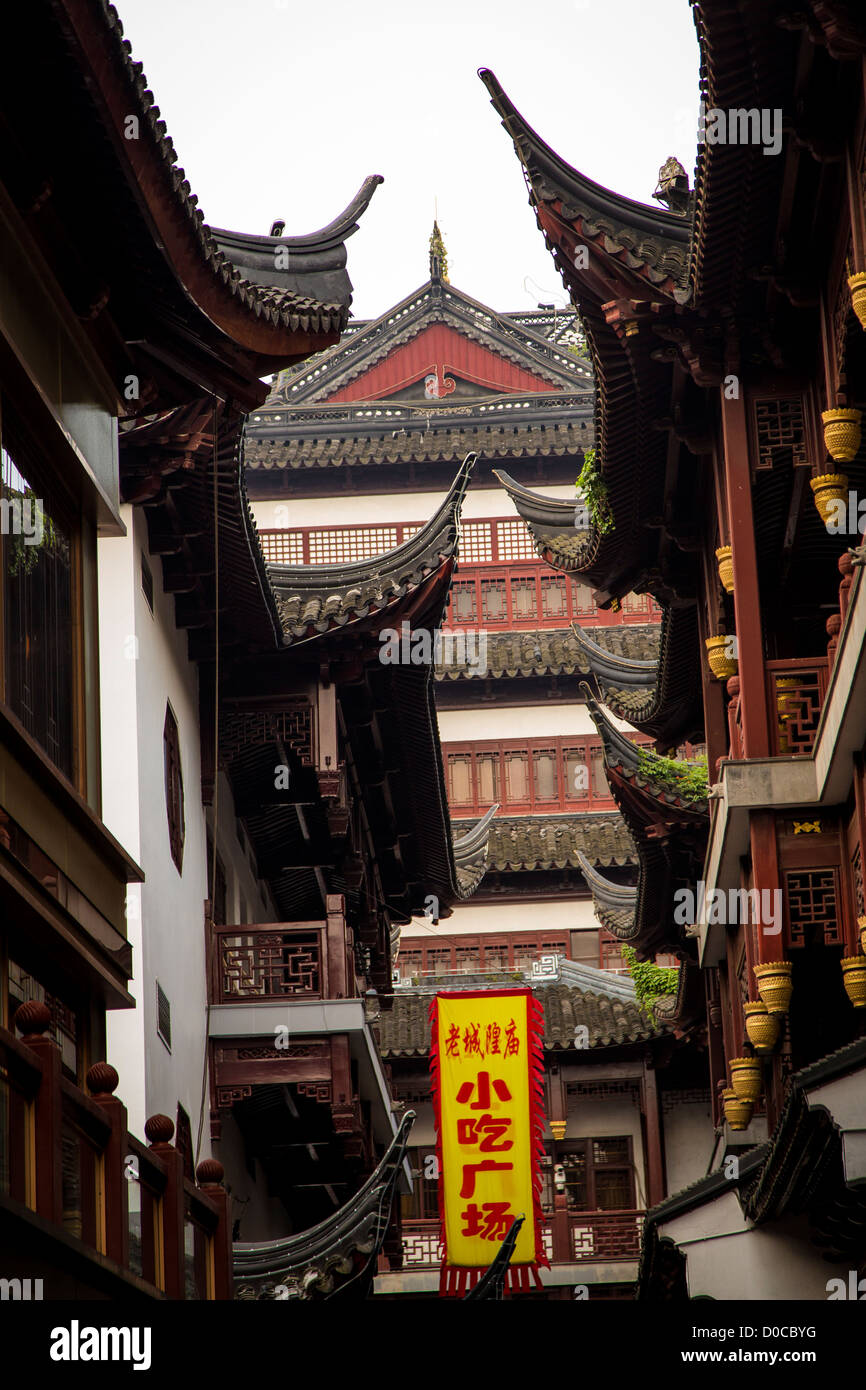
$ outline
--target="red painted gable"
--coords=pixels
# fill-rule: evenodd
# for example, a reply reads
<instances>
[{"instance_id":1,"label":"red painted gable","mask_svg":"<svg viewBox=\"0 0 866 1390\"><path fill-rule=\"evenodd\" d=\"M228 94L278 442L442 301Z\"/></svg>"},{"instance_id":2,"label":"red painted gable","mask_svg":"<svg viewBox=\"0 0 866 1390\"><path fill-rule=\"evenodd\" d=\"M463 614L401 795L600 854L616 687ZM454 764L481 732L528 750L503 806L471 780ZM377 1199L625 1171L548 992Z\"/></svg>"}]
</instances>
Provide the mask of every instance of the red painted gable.
<instances>
[{"instance_id":1,"label":"red painted gable","mask_svg":"<svg viewBox=\"0 0 866 1390\"><path fill-rule=\"evenodd\" d=\"M466 380L488 388L493 393L554 391L560 388L532 372L516 365L443 323L436 323L423 330L409 342L398 347L385 358L348 384L321 399L330 402L343 402L380 400L436 374L440 395L448 394L447 376L454 373Z\"/></svg>"}]
</instances>

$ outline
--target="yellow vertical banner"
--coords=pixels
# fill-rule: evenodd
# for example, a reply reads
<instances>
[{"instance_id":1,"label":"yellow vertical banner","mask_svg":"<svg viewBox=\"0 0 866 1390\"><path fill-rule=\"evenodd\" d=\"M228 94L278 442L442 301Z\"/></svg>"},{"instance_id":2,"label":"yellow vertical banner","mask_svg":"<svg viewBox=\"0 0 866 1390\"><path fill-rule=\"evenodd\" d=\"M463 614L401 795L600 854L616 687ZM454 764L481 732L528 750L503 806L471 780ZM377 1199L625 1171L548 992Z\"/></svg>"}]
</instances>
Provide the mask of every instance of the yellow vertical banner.
<instances>
[{"instance_id":1,"label":"yellow vertical banner","mask_svg":"<svg viewBox=\"0 0 866 1390\"><path fill-rule=\"evenodd\" d=\"M510 1288L530 1289L539 1264L546 1264L541 1239L540 1202L543 1108L542 1009L529 989L439 993L431 1003L431 1064L439 1162L439 1200L444 1250L440 1294L453 1296L468 1291L494 1259L516 1216L525 1217L509 1267Z\"/></svg>"}]
</instances>

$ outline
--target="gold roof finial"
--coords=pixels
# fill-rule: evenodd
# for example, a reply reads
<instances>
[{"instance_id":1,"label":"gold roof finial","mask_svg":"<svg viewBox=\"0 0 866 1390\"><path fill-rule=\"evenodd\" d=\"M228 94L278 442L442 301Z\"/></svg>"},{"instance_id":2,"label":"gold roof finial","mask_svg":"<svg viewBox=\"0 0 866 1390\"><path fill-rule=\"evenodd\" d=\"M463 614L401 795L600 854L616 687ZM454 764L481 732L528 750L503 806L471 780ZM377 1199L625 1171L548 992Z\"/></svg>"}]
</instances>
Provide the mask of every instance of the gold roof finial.
<instances>
[{"instance_id":1,"label":"gold roof finial","mask_svg":"<svg viewBox=\"0 0 866 1390\"><path fill-rule=\"evenodd\" d=\"M431 280L441 280L445 282L449 282L447 255L443 238L436 219L434 220L432 232L429 241L430 269Z\"/></svg>"}]
</instances>

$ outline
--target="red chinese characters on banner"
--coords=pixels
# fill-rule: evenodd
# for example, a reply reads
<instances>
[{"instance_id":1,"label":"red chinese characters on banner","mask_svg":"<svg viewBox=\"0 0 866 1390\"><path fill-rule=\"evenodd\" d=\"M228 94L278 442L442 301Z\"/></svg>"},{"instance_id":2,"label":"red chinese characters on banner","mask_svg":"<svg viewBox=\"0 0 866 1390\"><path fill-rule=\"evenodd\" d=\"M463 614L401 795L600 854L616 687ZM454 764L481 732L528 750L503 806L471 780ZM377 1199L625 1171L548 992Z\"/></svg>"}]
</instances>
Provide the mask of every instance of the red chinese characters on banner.
<instances>
[{"instance_id":1,"label":"red chinese characters on banner","mask_svg":"<svg viewBox=\"0 0 866 1390\"><path fill-rule=\"evenodd\" d=\"M525 1217L509 1269L512 1285L529 1288L529 1276L544 1259L540 1236L541 1064L540 1007L529 990L440 994L432 1003L433 1044L431 1052L440 1164L440 1198L445 1254L440 1292L457 1293L471 1285L489 1264L517 1216Z\"/></svg>"}]
</instances>

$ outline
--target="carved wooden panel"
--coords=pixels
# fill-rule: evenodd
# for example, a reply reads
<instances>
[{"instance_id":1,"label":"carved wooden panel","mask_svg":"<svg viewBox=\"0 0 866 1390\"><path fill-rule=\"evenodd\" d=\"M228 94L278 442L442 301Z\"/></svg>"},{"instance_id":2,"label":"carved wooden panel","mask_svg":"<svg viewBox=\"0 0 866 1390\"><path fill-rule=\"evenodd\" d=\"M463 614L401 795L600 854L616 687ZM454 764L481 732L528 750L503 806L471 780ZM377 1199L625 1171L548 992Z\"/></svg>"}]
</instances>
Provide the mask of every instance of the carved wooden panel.
<instances>
[{"instance_id":1,"label":"carved wooden panel","mask_svg":"<svg viewBox=\"0 0 866 1390\"><path fill-rule=\"evenodd\" d=\"M795 467L808 465L809 461L806 434L806 424L802 396L797 395L786 397L757 398L753 403L753 414L755 445L755 470L770 470L778 463L791 461Z\"/></svg>"},{"instance_id":2,"label":"carved wooden panel","mask_svg":"<svg viewBox=\"0 0 866 1390\"><path fill-rule=\"evenodd\" d=\"M790 870L784 874L786 905L786 945L793 948L819 943L822 939L825 945L840 945L843 941L843 928L839 889L839 873L837 868L828 866L819 868Z\"/></svg>"}]
</instances>

